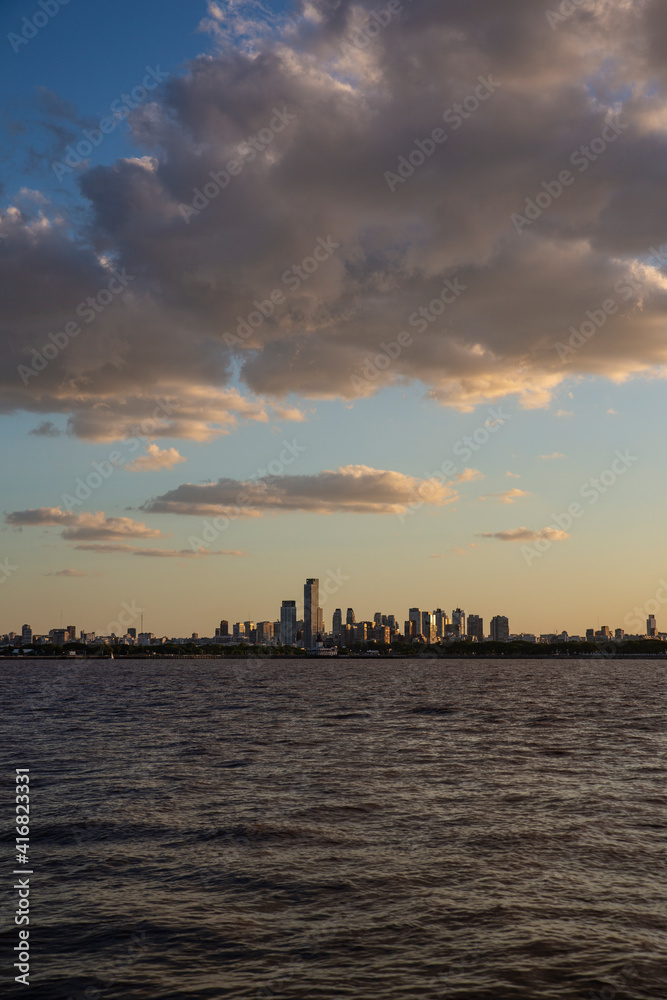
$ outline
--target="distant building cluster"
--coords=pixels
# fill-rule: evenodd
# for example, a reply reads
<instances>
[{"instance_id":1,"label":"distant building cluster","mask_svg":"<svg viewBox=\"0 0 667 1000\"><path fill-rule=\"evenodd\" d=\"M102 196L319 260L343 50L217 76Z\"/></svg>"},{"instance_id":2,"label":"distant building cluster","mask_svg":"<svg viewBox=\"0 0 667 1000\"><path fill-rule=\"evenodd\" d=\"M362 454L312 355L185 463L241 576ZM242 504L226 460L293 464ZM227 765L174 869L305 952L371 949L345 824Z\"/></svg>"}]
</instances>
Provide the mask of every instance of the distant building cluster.
<instances>
[{"instance_id":1,"label":"distant building cluster","mask_svg":"<svg viewBox=\"0 0 667 1000\"><path fill-rule=\"evenodd\" d=\"M276 646L300 648L319 655L334 655L337 650L359 647L388 647L396 644L425 645L440 645L463 641L474 643L519 640L534 643L587 642L602 643L651 638L667 640L667 634L659 632L654 614L648 616L645 635L629 635L618 627L613 634L608 626L586 630L585 636L570 635L566 632L541 634L511 634L508 617L500 615L493 616L486 633L483 618L457 607L449 614L440 608L428 611L415 607L410 609L402 627L395 615L376 612L371 620L357 621L354 608L334 610L330 629L326 629L323 612L319 602L319 579L309 577L304 584L303 616L298 618L297 600L283 600L278 620L257 622L250 620L230 624L228 620L221 620L212 637L200 637L196 632L186 637L159 637L152 633L130 628L123 634L97 635L93 632L78 631L74 625L53 629L44 635L34 634L30 625L24 624L20 633L10 632L0 637L0 647L18 652L74 644L93 645L160 646L168 644L205 646L214 644Z\"/></svg>"}]
</instances>

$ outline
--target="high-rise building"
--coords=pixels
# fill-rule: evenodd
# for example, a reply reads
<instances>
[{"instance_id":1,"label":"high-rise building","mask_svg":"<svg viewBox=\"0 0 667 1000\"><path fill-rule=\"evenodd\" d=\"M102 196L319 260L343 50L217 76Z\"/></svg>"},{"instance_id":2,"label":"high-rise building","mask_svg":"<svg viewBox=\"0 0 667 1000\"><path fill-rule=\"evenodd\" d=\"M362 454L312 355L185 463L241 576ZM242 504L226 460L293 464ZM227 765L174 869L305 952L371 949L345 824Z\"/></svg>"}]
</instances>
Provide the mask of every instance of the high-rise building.
<instances>
[{"instance_id":1,"label":"high-rise building","mask_svg":"<svg viewBox=\"0 0 667 1000\"><path fill-rule=\"evenodd\" d=\"M507 617L503 616L496 616L491 619L490 627L491 639L495 641L509 641L509 622Z\"/></svg>"},{"instance_id":2,"label":"high-rise building","mask_svg":"<svg viewBox=\"0 0 667 1000\"><path fill-rule=\"evenodd\" d=\"M274 629L273 622L265 621L257 623L256 634L257 642L262 643L268 643L272 641L274 636Z\"/></svg>"},{"instance_id":3,"label":"high-rise building","mask_svg":"<svg viewBox=\"0 0 667 1000\"><path fill-rule=\"evenodd\" d=\"M374 623L377 627L378 626L383 624L383 616L381 612L376 612L373 617Z\"/></svg>"},{"instance_id":4,"label":"high-rise building","mask_svg":"<svg viewBox=\"0 0 667 1000\"><path fill-rule=\"evenodd\" d=\"M221 620L220 623L218 635L222 636L229 636L229 622L226 620Z\"/></svg>"},{"instance_id":5,"label":"high-rise building","mask_svg":"<svg viewBox=\"0 0 667 1000\"><path fill-rule=\"evenodd\" d=\"M657 627L655 615L651 614L647 617L646 627L648 636L655 637L657 634Z\"/></svg>"},{"instance_id":6,"label":"high-rise building","mask_svg":"<svg viewBox=\"0 0 667 1000\"><path fill-rule=\"evenodd\" d=\"M317 635L318 639L322 639L325 631L323 611L322 607L318 607L317 612Z\"/></svg>"},{"instance_id":7,"label":"high-rise building","mask_svg":"<svg viewBox=\"0 0 667 1000\"><path fill-rule=\"evenodd\" d=\"M284 645L293 645L296 639L297 621L297 616L296 601L282 601L280 621L280 642Z\"/></svg>"},{"instance_id":8,"label":"high-rise building","mask_svg":"<svg viewBox=\"0 0 667 1000\"><path fill-rule=\"evenodd\" d=\"M233 637L236 639L246 638L246 633L245 624L237 622L233 624Z\"/></svg>"},{"instance_id":9,"label":"high-rise building","mask_svg":"<svg viewBox=\"0 0 667 1000\"><path fill-rule=\"evenodd\" d=\"M30 645L32 642L32 629L30 625L24 624L22 627L22 633L21 635L23 645Z\"/></svg>"},{"instance_id":10,"label":"high-rise building","mask_svg":"<svg viewBox=\"0 0 667 1000\"><path fill-rule=\"evenodd\" d=\"M355 614L353 608L347 608L346 617L346 625L353 625L356 623L356 619Z\"/></svg>"},{"instance_id":11,"label":"high-rise building","mask_svg":"<svg viewBox=\"0 0 667 1000\"><path fill-rule=\"evenodd\" d=\"M67 632L67 640L65 641L72 642L76 641L76 625L68 625L66 630Z\"/></svg>"},{"instance_id":12,"label":"high-rise building","mask_svg":"<svg viewBox=\"0 0 667 1000\"><path fill-rule=\"evenodd\" d=\"M422 611L418 608L411 608L409 611L409 620L414 623L414 637L422 634Z\"/></svg>"},{"instance_id":13,"label":"high-rise building","mask_svg":"<svg viewBox=\"0 0 667 1000\"><path fill-rule=\"evenodd\" d=\"M338 641L341 637L343 628L342 615L342 609L336 609L333 614L332 631L334 640Z\"/></svg>"},{"instance_id":14,"label":"high-rise building","mask_svg":"<svg viewBox=\"0 0 667 1000\"><path fill-rule=\"evenodd\" d=\"M446 633L446 627L449 623L449 619L446 613L439 608L433 612L435 618L436 634L438 638L443 638Z\"/></svg>"},{"instance_id":15,"label":"high-rise building","mask_svg":"<svg viewBox=\"0 0 667 1000\"><path fill-rule=\"evenodd\" d=\"M316 578L308 578L305 583L304 588L304 648L309 649L313 649L317 641L318 629L319 587L319 580Z\"/></svg>"},{"instance_id":16,"label":"high-rise building","mask_svg":"<svg viewBox=\"0 0 667 1000\"><path fill-rule=\"evenodd\" d=\"M435 615L425 611L423 611L421 615L421 634L425 637L426 641L430 643L434 641L436 637Z\"/></svg>"},{"instance_id":17,"label":"high-rise building","mask_svg":"<svg viewBox=\"0 0 667 1000\"><path fill-rule=\"evenodd\" d=\"M456 635L461 638L465 636L466 632L466 614L461 608L455 608L452 613L452 625L459 627L454 630Z\"/></svg>"},{"instance_id":18,"label":"high-rise building","mask_svg":"<svg viewBox=\"0 0 667 1000\"><path fill-rule=\"evenodd\" d=\"M49 631L49 636L54 644L62 646L67 640L67 630L58 628L60 629L53 629Z\"/></svg>"},{"instance_id":19,"label":"high-rise building","mask_svg":"<svg viewBox=\"0 0 667 1000\"><path fill-rule=\"evenodd\" d=\"M615 631L614 635L615 639L620 640L624 639L625 635L625 631L621 628L616 628Z\"/></svg>"},{"instance_id":20,"label":"high-rise building","mask_svg":"<svg viewBox=\"0 0 667 1000\"><path fill-rule=\"evenodd\" d=\"M406 639L414 639L417 633L416 630L416 621L411 619L404 622L404 635Z\"/></svg>"},{"instance_id":21,"label":"high-rise building","mask_svg":"<svg viewBox=\"0 0 667 1000\"><path fill-rule=\"evenodd\" d=\"M356 643L365 643L368 639L369 625L365 622L356 623L352 628L353 641Z\"/></svg>"},{"instance_id":22,"label":"high-rise building","mask_svg":"<svg viewBox=\"0 0 667 1000\"><path fill-rule=\"evenodd\" d=\"M132 639L136 640L137 636L137 629L133 627L129 627L131 628L128 628L127 633Z\"/></svg>"},{"instance_id":23,"label":"high-rise building","mask_svg":"<svg viewBox=\"0 0 667 1000\"><path fill-rule=\"evenodd\" d=\"M594 642L595 638L595 630L591 628L586 630L586 641L589 642Z\"/></svg>"},{"instance_id":24,"label":"high-rise building","mask_svg":"<svg viewBox=\"0 0 667 1000\"><path fill-rule=\"evenodd\" d=\"M483 620L479 615L469 614L467 621L467 636L472 640L482 642L484 639L484 633Z\"/></svg>"}]
</instances>

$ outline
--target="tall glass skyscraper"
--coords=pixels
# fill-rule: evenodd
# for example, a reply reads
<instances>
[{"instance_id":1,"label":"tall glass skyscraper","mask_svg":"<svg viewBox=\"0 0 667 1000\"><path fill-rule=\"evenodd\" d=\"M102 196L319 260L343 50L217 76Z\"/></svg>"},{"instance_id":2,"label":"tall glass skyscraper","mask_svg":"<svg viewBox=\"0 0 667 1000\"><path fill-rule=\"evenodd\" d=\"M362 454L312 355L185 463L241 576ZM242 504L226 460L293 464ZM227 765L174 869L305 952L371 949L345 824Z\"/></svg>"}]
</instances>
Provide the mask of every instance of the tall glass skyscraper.
<instances>
[{"instance_id":1,"label":"tall glass skyscraper","mask_svg":"<svg viewBox=\"0 0 667 1000\"><path fill-rule=\"evenodd\" d=\"M296 601L282 601L280 621L280 640L283 645L293 645L295 641L297 616Z\"/></svg>"},{"instance_id":2,"label":"tall glass skyscraper","mask_svg":"<svg viewBox=\"0 0 667 1000\"><path fill-rule=\"evenodd\" d=\"M308 578L304 586L304 646L308 649L314 648L317 640L318 630L319 586L319 579Z\"/></svg>"}]
</instances>

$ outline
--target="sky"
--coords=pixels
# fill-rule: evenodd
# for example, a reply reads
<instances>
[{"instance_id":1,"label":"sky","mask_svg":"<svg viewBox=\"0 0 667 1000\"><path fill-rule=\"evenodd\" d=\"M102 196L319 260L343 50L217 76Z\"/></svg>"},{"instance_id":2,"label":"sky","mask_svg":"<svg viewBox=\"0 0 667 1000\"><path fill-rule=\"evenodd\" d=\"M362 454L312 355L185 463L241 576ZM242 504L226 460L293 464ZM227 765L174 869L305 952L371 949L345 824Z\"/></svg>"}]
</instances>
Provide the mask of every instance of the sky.
<instances>
[{"instance_id":1,"label":"sky","mask_svg":"<svg viewBox=\"0 0 667 1000\"><path fill-rule=\"evenodd\" d=\"M581 632L601 624L640 632L648 612L666 629L667 567L660 551L667 472L663 461L667 231L667 11L660 0L586 0L572 8L527 0L403 0L280 3L144 0L143 4L8 0L0 7L0 299L3 525L0 540L0 634L29 622L38 633L66 623L101 634L126 606L156 635L211 635L220 620L275 620L282 600L302 600L305 577L320 578L327 624L336 608L354 607L359 621L381 611L404 621L410 607L508 616L512 632Z\"/></svg>"}]
</instances>

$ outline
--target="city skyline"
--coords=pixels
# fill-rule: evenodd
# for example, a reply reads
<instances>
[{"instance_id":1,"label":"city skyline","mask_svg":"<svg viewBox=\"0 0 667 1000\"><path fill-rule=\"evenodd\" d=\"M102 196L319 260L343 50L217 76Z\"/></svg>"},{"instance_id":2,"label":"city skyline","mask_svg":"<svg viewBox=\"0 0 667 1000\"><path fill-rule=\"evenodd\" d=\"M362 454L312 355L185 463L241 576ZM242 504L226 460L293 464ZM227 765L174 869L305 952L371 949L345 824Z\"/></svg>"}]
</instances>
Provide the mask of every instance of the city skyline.
<instances>
[{"instance_id":1,"label":"city skyline","mask_svg":"<svg viewBox=\"0 0 667 1000\"><path fill-rule=\"evenodd\" d=\"M619 640L626 636L664 638L667 634L659 631L656 614L649 607L636 609L625 618L624 625L588 627L580 634L561 629L550 632L511 630L509 616L497 614L488 618L457 606L449 613L440 607L430 611L416 607L409 608L406 617L375 610L369 618L357 617L354 607L333 609L329 625L319 604L320 578L308 577L303 586L303 600L283 599L277 617L263 619L254 617L234 622L229 618L221 620L213 633L190 632L191 639L226 637L230 640L303 646L310 650L327 638L344 645L369 641L389 643L400 638L431 643L461 639L481 642L487 639L503 642L515 637L538 641L550 637L587 641ZM43 633L24 622L20 637L24 645L31 644L33 636L49 637L54 644L81 641L93 641L100 636L124 636L157 638L157 633L144 630L144 610L134 603L124 605L116 621L110 622L105 630L77 630L75 625L60 626ZM19 634L11 630L3 634L9 639ZM337 594L336 590L326 591L327 580L322 595ZM187 638L171 635L163 638Z\"/></svg>"},{"instance_id":2,"label":"city skyline","mask_svg":"<svg viewBox=\"0 0 667 1000\"><path fill-rule=\"evenodd\" d=\"M432 604L431 594L453 594L462 607L502 608L519 631L585 630L591 623L618 622L659 600L664 572L659 549L667 471L660 461L664 404L667 235L661 210L664 190L652 171L667 142L658 89L663 60L652 46L661 22L657 5L604 4L593 16L549 23L543 9L508 8L503 37L529 40L509 51L500 38L476 30L486 10L413 1L365 18L365 4L176 4L167 17L156 0L76 12L69 4L37 29L17 0L8 0L0 12L7 53L0 66L6 114L0 126L7 152L0 185L0 273L3 511L0 545L0 593L8 622L86 620L97 631L133 601L148 609L156 633L205 631L223 599L235 621L281 604L283 577L306 579L314 564L347 578L345 602L361 608L369 591L382 607ZM248 91L235 93L238 66L248 75Z\"/></svg>"}]
</instances>

